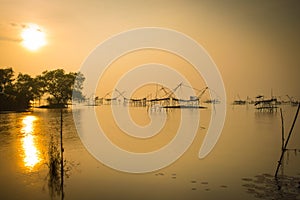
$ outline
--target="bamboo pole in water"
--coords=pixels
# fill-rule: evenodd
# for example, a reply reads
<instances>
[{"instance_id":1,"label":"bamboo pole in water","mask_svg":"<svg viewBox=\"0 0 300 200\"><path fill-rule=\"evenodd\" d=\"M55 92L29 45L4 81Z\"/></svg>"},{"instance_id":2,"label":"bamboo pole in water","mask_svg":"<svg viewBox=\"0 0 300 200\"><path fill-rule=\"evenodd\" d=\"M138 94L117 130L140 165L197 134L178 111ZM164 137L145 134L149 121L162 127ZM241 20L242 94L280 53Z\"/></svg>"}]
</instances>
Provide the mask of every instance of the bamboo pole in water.
<instances>
[{"instance_id":1,"label":"bamboo pole in water","mask_svg":"<svg viewBox=\"0 0 300 200\"><path fill-rule=\"evenodd\" d=\"M60 114L60 142L61 158L61 199L64 199L64 165L63 167L64 163L63 154L64 150L63 145L63 136L62 138L63 130L63 111L61 107Z\"/></svg>"},{"instance_id":2,"label":"bamboo pole in water","mask_svg":"<svg viewBox=\"0 0 300 200\"><path fill-rule=\"evenodd\" d=\"M282 161L285 151L286 151L289 140L294 127L295 123L296 122L300 107L300 103L299 102L296 114L294 118L294 120L292 124L291 128L288 135L287 139L283 148L282 151L280 158L278 162L277 168L275 174L275 178L277 178L277 175L280 167L282 163Z\"/></svg>"},{"instance_id":3,"label":"bamboo pole in water","mask_svg":"<svg viewBox=\"0 0 300 200\"><path fill-rule=\"evenodd\" d=\"M284 148L284 142L285 138L284 137L284 121L282 112L282 108L280 108L281 120L282 134L282 151Z\"/></svg>"}]
</instances>

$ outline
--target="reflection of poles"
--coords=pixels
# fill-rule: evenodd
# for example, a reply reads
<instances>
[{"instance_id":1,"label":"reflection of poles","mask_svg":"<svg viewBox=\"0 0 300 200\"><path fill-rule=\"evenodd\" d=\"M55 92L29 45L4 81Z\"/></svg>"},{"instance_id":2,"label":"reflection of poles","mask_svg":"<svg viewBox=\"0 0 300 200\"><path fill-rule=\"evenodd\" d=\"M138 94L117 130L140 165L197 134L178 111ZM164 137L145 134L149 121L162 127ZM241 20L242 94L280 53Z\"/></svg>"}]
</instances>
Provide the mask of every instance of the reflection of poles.
<instances>
[{"instance_id":1,"label":"reflection of poles","mask_svg":"<svg viewBox=\"0 0 300 200\"><path fill-rule=\"evenodd\" d=\"M296 122L300 107L300 103L299 102L296 114L294 118L294 120L290 130L289 133L288 137L282 150L282 152L280 158L278 162L277 168L275 174L275 178L277 178L277 176L281 163L282 165L282 161L285 151L287 150L287 146L292 132L294 127L295 123Z\"/></svg>"},{"instance_id":2,"label":"reflection of poles","mask_svg":"<svg viewBox=\"0 0 300 200\"><path fill-rule=\"evenodd\" d=\"M61 199L64 199L64 168L63 164L64 166L63 154L64 150L63 145L63 139L62 135L63 125L63 112L61 107L60 112L60 142L61 158L61 193L62 191L61 195Z\"/></svg>"}]
</instances>

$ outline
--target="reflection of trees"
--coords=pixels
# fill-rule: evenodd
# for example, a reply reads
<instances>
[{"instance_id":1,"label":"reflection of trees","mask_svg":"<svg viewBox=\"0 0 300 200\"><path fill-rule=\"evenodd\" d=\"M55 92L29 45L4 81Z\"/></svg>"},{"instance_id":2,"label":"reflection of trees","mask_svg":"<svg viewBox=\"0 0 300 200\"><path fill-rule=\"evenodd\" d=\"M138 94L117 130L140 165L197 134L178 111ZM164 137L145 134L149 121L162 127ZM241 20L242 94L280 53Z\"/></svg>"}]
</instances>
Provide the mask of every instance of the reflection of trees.
<instances>
[{"instance_id":1,"label":"reflection of trees","mask_svg":"<svg viewBox=\"0 0 300 200\"><path fill-rule=\"evenodd\" d=\"M50 71L45 71L40 75L33 78L30 75L26 74L19 73L16 79L14 79L14 72L12 68L7 68L3 69L0 69L0 110L24 110L30 108L30 102L36 100L40 100L43 95L46 94L49 96L48 99L50 104L61 107L65 107L72 98L72 95L74 95L74 99L79 100L83 100L84 98L81 91L83 82L85 79L81 73L65 73L63 69L58 69Z\"/></svg>"}]
</instances>

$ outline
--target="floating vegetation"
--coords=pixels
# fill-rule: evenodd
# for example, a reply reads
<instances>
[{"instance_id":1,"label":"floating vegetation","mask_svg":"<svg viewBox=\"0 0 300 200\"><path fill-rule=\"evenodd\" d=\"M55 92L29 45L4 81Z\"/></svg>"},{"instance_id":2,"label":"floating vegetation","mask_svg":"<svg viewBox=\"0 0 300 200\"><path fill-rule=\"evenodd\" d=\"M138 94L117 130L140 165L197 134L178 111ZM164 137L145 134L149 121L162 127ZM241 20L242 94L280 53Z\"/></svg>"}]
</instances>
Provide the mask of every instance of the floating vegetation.
<instances>
[{"instance_id":1,"label":"floating vegetation","mask_svg":"<svg viewBox=\"0 0 300 200\"><path fill-rule=\"evenodd\" d=\"M228 188L228 186L226 185L222 185L219 187L224 188Z\"/></svg>"},{"instance_id":2,"label":"floating vegetation","mask_svg":"<svg viewBox=\"0 0 300 200\"><path fill-rule=\"evenodd\" d=\"M207 192L212 191L217 188L215 188L210 186L208 181L205 181L205 179L200 180L195 178L195 177L187 181L184 176L179 176L178 180L177 178L177 174L175 173L170 173L172 174L161 172L157 172L152 175L159 176L163 176L166 178L176 179L180 182L182 182L185 184L189 184L189 189L193 191L199 190L197 191L203 191ZM228 187L228 185L222 184L217 187L222 188L222 190L226 190ZM244 181L253 181L253 179L247 178L243 178ZM249 184L246 186L252 187L255 185L253 184ZM180 179L183 178L185 179Z\"/></svg>"},{"instance_id":3,"label":"floating vegetation","mask_svg":"<svg viewBox=\"0 0 300 200\"><path fill-rule=\"evenodd\" d=\"M160 172L158 173L156 173L155 176L164 176L164 173Z\"/></svg>"},{"instance_id":4,"label":"floating vegetation","mask_svg":"<svg viewBox=\"0 0 300 200\"><path fill-rule=\"evenodd\" d=\"M172 173L174 174L171 174L171 178L174 179L178 178L176 177L176 173Z\"/></svg>"},{"instance_id":5,"label":"floating vegetation","mask_svg":"<svg viewBox=\"0 0 300 200\"><path fill-rule=\"evenodd\" d=\"M252 181L252 179L250 178L242 178L243 181Z\"/></svg>"},{"instance_id":6,"label":"floating vegetation","mask_svg":"<svg viewBox=\"0 0 300 200\"><path fill-rule=\"evenodd\" d=\"M260 174L262 175L257 175L252 178L242 178L242 180L247 183L241 185L246 188L246 192L253 195L255 197L261 199L271 200L272 199L281 200L300 199L300 177L296 177L283 175L276 178L273 176L269 174Z\"/></svg>"}]
</instances>

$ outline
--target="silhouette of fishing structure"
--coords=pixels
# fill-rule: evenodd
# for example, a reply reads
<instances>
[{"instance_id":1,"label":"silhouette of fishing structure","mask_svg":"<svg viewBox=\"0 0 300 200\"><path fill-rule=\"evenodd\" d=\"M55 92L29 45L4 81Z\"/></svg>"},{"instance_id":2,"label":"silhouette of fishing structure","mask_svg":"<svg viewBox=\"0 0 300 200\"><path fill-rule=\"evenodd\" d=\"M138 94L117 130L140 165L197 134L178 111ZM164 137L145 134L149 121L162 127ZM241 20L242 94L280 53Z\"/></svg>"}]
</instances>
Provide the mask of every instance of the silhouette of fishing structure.
<instances>
[{"instance_id":1,"label":"silhouette of fishing structure","mask_svg":"<svg viewBox=\"0 0 300 200\"><path fill-rule=\"evenodd\" d=\"M287 96L289 100L288 103L289 103L293 106L298 106L298 105L300 102L295 99L294 97L290 97L289 95L285 95Z\"/></svg>"},{"instance_id":2,"label":"silhouette of fishing structure","mask_svg":"<svg viewBox=\"0 0 300 200\"><path fill-rule=\"evenodd\" d=\"M270 112L277 111L278 105L286 105L297 106L300 102L294 97L288 96L290 95L273 96L273 95L271 91L271 98L266 99L263 95L259 95L253 98L250 98L248 95L246 100L241 99L239 95L237 95L237 97L232 103L232 105L245 105L254 104L256 109L259 111L268 112Z\"/></svg>"},{"instance_id":3,"label":"silhouette of fishing structure","mask_svg":"<svg viewBox=\"0 0 300 200\"><path fill-rule=\"evenodd\" d=\"M257 99L254 104L257 110L264 112L264 111L268 112L272 112L277 111L277 98L273 97L272 97L269 99L264 99L264 96L262 95L260 95L255 98Z\"/></svg>"},{"instance_id":4,"label":"silhouette of fishing structure","mask_svg":"<svg viewBox=\"0 0 300 200\"><path fill-rule=\"evenodd\" d=\"M239 95L237 95L237 98L239 99L234 100L232 104L235 105L245 105L246 103L246 101L241 99Z\"/></svg>"},{"instance_id":5,"label":"silhouette of fishing structure","mask_svg":"<svg viewBox=\"0 0 300 200\"><path fill-rule=\"evenodd\" d=\"M92 95L87 101L89 106L110 105L114 105L122 104L126 106L140 107L161 108L169 109L170 108L193 108L202 109L208 107L201 105L201 99L205 92L209 90L214 92L207 87L200 90L186 85L180 82L174 89L169 89L162 86L156 86L156 91L153 96L153 93L149 94L145 97L141 98L129 98L125 96L125 91L121 92L117 89L114 90L107 93L102 97L100 98L97 96ZM183 88L187 88L192 89L198 93L196 96L190 96L190 99L179 98L175 95L177 91ZM217 98L213 99L208 99L203 103L217 104L221 101Z\"/></svg>"}]
</instances>

